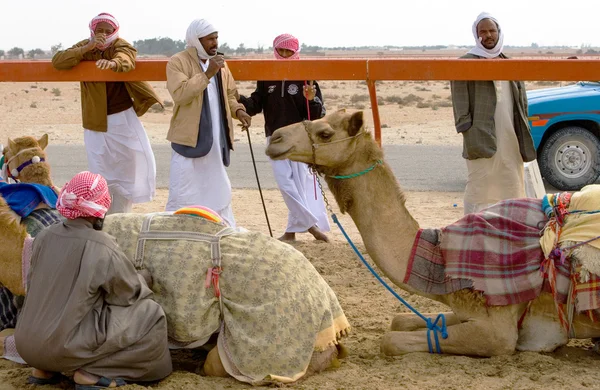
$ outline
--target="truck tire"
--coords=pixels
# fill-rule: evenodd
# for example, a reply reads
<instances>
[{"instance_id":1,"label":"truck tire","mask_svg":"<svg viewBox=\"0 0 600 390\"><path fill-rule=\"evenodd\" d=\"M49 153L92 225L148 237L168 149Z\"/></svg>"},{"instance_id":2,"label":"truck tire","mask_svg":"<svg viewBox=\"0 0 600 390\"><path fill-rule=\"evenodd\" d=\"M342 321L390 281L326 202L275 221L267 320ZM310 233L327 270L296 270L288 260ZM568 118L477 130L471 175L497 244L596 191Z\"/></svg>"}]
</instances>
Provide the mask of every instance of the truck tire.
<instances>
[{"instance_id":1,"label":"truck tire","mask_svg":"<svg viewBox=\"0 0 600 390\"><path fill-rule=\"evenodd\" d=\"M596 182L600 174L600 140L592 133L585 128L574 126L570 126L561 129L550 136L543 146L538 160L541 174L551 185L560 190L567 191L579 190L586 185Z\"/></svg>"}]
</instances>

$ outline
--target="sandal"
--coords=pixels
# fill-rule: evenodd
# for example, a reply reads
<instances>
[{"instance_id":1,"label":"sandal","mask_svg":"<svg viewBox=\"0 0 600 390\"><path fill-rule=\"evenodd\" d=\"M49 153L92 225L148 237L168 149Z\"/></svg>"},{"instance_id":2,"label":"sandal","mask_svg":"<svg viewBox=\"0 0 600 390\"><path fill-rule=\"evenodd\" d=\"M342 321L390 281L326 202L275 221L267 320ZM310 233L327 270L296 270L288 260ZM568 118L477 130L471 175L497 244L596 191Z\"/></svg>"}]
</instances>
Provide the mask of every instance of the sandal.
<instances>
[{"instance_id":1,"label":"sandal","mask_svg":"<svg viewBox=\"0 0 600 390\"><path fill-rule=\"evenodd\" d=\"M76 382L75 389L78 390L94 390L110 388L110 386L113 381L116 383L116 387L125 386L126 384L125 380L119 378L115 379L111 379L106 377L101 377L95 384L91 385L77 384Z\"/></svg>"},{"instance_id":2,"label":"sandal","mask_svg":"<svg viewBox=\"0 0 600 390\"><path fill-rule=\"evenodd\" d=\"M67 377L59 373L57 373L48 378L42 378L31 375L28 377L27 381L29 384L40 385L52 385L57 384L68 379Z\"/></svg>"}]
</instances>

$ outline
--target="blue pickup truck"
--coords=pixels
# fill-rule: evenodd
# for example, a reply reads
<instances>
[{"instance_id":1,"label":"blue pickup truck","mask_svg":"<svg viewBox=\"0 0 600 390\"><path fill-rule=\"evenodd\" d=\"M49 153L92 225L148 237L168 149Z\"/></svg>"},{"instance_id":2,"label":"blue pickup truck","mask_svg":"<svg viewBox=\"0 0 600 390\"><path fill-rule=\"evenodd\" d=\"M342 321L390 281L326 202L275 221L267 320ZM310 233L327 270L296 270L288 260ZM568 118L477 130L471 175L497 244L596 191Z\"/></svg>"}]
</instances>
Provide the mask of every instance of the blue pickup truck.
<instances>
[{"instance_id":1,"label":"blue pickup truck","mask_svg":"<svg viewBox=\"0 0 600 390\"><path fill-rule=\"evenodd\" d=\"M578 190L588 184L596 182L600 175L600 82L581 82L564 87L533 90L527 92L531 130L537 151L539 168L542 175L548 183L560 190Z\"/></svg>"}]
</instances>

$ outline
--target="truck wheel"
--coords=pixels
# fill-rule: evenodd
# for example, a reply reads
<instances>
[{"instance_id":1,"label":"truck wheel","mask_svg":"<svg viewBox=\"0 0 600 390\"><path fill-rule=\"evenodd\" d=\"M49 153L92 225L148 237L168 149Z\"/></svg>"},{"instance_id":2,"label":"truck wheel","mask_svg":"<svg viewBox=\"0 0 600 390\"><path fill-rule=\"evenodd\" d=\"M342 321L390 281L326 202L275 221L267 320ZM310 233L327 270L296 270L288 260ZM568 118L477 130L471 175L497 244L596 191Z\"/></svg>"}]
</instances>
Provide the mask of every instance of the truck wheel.
<instances>
[{"instance_id":1,"label":"truck wheel","mask_svg":"<svg viewBox=\"0 0 600 390\"><path fill-rule=\"evenodd\" d=\"M550 136L543 146L538 162L542 176L553 186L560 190L580 190L583 186L594 183L600 175L600 142L598 138L585 128L570 126L559 130Z\"/></svg>"}]
</instances>

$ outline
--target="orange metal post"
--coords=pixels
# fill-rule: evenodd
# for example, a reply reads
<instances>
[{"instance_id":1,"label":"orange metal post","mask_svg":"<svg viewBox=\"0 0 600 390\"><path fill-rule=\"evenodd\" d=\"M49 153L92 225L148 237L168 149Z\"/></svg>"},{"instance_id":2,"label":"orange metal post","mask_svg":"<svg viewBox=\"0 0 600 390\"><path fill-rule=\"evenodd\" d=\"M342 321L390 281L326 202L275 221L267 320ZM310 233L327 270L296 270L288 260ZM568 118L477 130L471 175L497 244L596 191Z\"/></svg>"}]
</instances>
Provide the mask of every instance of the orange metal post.
<instances>
[{"instance_id":1,"label":"orange metal post","mask_svg":"<svg viewBox=\"0 0 600 390\"><path fill-rule=\"evenodd\" d=\"M375 80L368 80L367 82L369 91L373 118L374 122L374 126L375 138L380 147L382 146L381 135L381 126L379 113L377 100Z\"/></svg>"}]
</instances>

